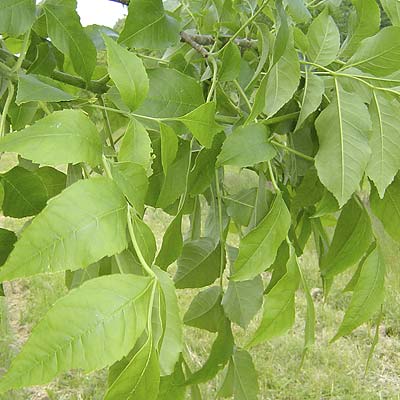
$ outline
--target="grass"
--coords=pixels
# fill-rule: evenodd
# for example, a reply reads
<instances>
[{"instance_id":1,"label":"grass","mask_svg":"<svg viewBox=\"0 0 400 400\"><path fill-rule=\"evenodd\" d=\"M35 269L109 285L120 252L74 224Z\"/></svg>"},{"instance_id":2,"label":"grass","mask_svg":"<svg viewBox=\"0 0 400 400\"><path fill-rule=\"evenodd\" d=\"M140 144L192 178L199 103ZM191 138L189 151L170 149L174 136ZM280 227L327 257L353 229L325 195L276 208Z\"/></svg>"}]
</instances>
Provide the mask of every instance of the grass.
<instances>
[{"instance_id":1,"label":"grass","mask_svg":"<svg viewBox=\"0 0 400 400\"><path fill-rule=\"evenodd\" d=\"M309 351L301 371L299 366L303 349L303 335L306 304L304 295L299 290L297 298L297 317L295 325L286 336L262 344L252 350L253 359L259 373L260 399L277 400L330 399L350 400L400 399L400 320L399 315L400 293L400 278L398 272L399 246L384 234L382 228L378 224L377 229L382 238L388 270L388 287L386 297L384 326L381 327L382 335L373 357L369 370L365 374L365 367L374 332L372 326L363 326L347 337L329 345L341 320L351 295L340 293L351 274L345 274L338 279L327 302L317 297L315 301L317 317L317 344ZM57 299L66 293L63 274L54 274L19 281L7 287L9 306L5 307L4 300L0 298L0 373L8 368L10 361L15 355L35 323L40 319ZM46 387L20 390L0 396L0 400L101 400L106 382L106 370L87 375L74 370L63 375ZM206 359L215 335L187 327L185 334L190 364L193 369L199 368ZM311 246L300 259L300 264L311 287L316 288L321 287L315 254ZM147 220L156 234L158 243L166 226L171 219L156 209ZM239 343L244 343L256 328L260 319L259 314L246 331L234 326L234 331ZM212 382L201 387L204 399L214 399L220 382L218 377ZM196 292L192 290L180 290L179 297L182 313L186 310ZM1 218L0 225L4 227L15 228L15 220ZM243 185L252 183L253 177L250 172L242 175ZM228 175L227 184L238 187L236 180Z\"/></svg>"}]
</instances>

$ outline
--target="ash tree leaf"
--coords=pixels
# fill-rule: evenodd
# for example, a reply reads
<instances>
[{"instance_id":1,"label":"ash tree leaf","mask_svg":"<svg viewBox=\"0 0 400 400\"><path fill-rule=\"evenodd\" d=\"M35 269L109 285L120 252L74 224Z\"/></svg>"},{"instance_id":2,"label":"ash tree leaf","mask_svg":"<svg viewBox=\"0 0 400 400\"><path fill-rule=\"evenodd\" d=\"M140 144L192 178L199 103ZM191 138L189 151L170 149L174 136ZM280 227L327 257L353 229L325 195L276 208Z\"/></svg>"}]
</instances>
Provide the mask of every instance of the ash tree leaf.
<instances>
[{"instance_id":1,"label":"ash tree leaf","mask_svg":"<svg viewBox=\"0 0 400 400\"><path fill-rule=\"evenodd\" d=\"M54 168L50 167L41 167L33 171L41 179L46 191L47 197L48 200L57 195L63 190L65 189L67 181L67 175Z\"/></svg>"},{"instance_id":2,"label":"ash tree leaf","mask_svg":"<svg viewBox=\"0 0 400 400\"><path fill-rule=\"evenodd\" d=\"M156 400L158 395L160 377L159 372L159 366L157 354L153 344L153 339L151 334L149 334L144 344L132 358L128 364L116 378L108 389L103 400L117 400L121 399L132 400Z\"/></svg>"},{"instance_id":3,"label":"ash tree leaf","mask_svg":"<svg viewBox=\"0 0 400 400\"><path fill-rule=\"evenodd\" d=\"M371 128L371 120L367 108L359 97L355 94L344 91L336 80L335 83L335 96L329 106L322 111L315 123L319 141L319 149L315 159L315 164L320 179L323 184L337 199L341 208L358 188L371 154L368 142L368 135Z\"/></svg>"},{"instance_id":4,"label":"ash tree leaf","mask_svg":"<svg viewBox=\"0 0 400 400\"><path fill-rule=\"evenodd\" d=\"M85 180L81 180L70 186L59 195L50 200L44 209L23 232L14 249L1 271L0 276L1 281L45 273L84 268L106 256L110 256L122 251L127 247L126 232L126 203L122 194L114 183L107 178L100 177Z\"/></svg>"},{"instance_id":5,"label":"ash tree leaf","mask_svg":"<svg viewBox=\"0 0 400 400\"><path fill-rule=\"evenodd\" d=\"M168 68L157 68L148 71L149 83L149 90L148 95L143 103L136 112L142 115L158 118L180 117L200 106L204 103L204 99L202 89L198 82L195 79L176 70Z\"/></svg>"},{"instance_id":6,"label":"ash tree leaf","mask_svg":"<svg viewBox=\"0 0 400 400\"><path fill-rule=\"evenodd\" d=\"M356 10L356 17L352 31L345 41L342 46L341 53L341 57L349 57L356 51L362 40L375 34L379 31L381 22L381 12L378 3L374 0L351 0Z\"/></svg>"},{"instance_id":7,"label":"ash tree leaf","mask_svg":"<svg viewBox=\"0 0 400 400\"><path fill-rule=\"evenodd\" d=\"M374 183L378 190L380 197L383 198L386 189L393 180L400 168L400 117L398 111L398 101L378 91L374 91L370 111L372 122L372 130L370 138L370 147L372 151L371 157L367 166L367 174Z\"/></svg>"},{"instance_id":8,"label":"ash tree leaf","mask_svg":"<svg viewBox=\"0 0 400 400\"><path fill-rule=\"evenodd\" d=\"M332 17L328 13L327 7L318 17L314 19L309 28L307 35L309 46L307 54L310 60L315 63L323 66L328 65L336 59L340 46L340 33Z\"/></svg>"},{"instance_id":9,"label":"ash tree leaf","mask_svg":"<svg viewBox=\"0 0 400 400\"><path fill-rule=\"evenodd\" d=\"M374 313L378 311L384 299L384 291L385 269L384 261L379 248L377 248L371 252L362 265L359 277L355 286L351 300L342 322L335 336L331 341L332 342L343 336L347 335L363 323L370 319Z\"/></svg>"},{"instance_id":10,"label":"ash tree leaf","mask_svg":"<svg viewBox=\"0 0 400 400\"><path fill-rule=\"evenodd\" d=\"M222 296L220 287L216 286L213 286L200 292L195 296L183 318L184 324L195 327L199 329L204 329L211 332L216 332L219 330L219 326L224 317L224 313L221 304Z\"/></svg>"},{"instance_id":11,"label":"ash tree leaf","mask_svg":"<svg viewBox=\"0 0 400 400\"><path fill-rule=\"evenodd\" d=\"M274 262L278 249L280 245L286 237L290 227L291 219L290 214L281 195L277 194L269 212L260 223L241 240L239 247L239 253L234 265L234 272L230 279L238 281L242 281L251 279L267 269Z\"/></svg>"},{"instance_id":12,"label":"ash tree leaf","mask_svg":"<svg viewBox=\"0 0 400 400\"><path fill-rule=\"evenodd\" d=\"M96 63L96 48L81 26L80 19L76 11L76 0L46 0L43 5L43 9L46 17L48 35L55 47L63 53L68 56L72 63L74 70L87 81L91 79Z\"/></svg>"},{"instance_id":13,"label":"ash tree leaf","mask_svg":"<svg viewBox=\"0 0 400 400\"><path fill-rule=\"evenodd\" d=\"M259 387L255 367L250 354L245 350L240 349L235 351L231 360L233 372L233 394L235 400L258 400Z\"/></svg>"},{"instance_id":14,"label":"ash tree leaf","mask_svg":"<svg viewBox=\"0 0 400 400\"><path fill-rule=\"evenodd\" d=\"M132 225L134 233L140 249L144 258L148 265L152 265L155 257L156 251L156 243L154 235L152 231L148 225L141 219L134 214L132 217Z\"/></svg>"},{"instance_id":15,"label":"ash tree leaf","mask_svg":"<svg viewBox=\"0 0 400 400\"><path fill-rule=\"evenodd\" d=\"M396 0L381 0L381 4L384 10L388 16L394 26L399 26L400 24L400 3Z\"/></svg>"},{"instance_id":16,"label":"ash tree leaf","mask_svg":"<svg viewBox=\"0 0 400 400\"><path fill-rule=\"evenodd\" d=\"M95 166L101 163L102 146L98 132L95 126L83 112L78 110L64 110L57 111L41 119L32 125L15 133L8 134L0 140L0 151L7 152L15 152L19 154L23 157L37 163L55 166L62 164L71 163L86 162L93 166Z\"/></svg>"},{"instance_id":17,"label":"ash tree leaf","mask_svg":"<svg viewBox=\"0 0 400 400\"><path fill-rule=\"evenodd\" d=\"M239 282L229 280L228 286L222 300L222 304L225 314L231 321L236 323L245 330L252 319L262 306L264 289L263 282L260 276L258 276L253 279Z\"/></svg>"},{"instance_id":18,"label":"ash tree leaf","mask_svg":"<svg viewBox=\"0 0 400 400\"><path fill-rule=\"evenodd\" d=\"M357 50L348 61L348 66L355 67L367 73L380 77L389 75L395 72L399 69L400 57L400 43L398 40L400 33L400 27L391 26L382 29L375 35L363 40Z\"/></svg>"},{"instance_id":19,"label":"ash tree leaf","mask_svg":"<svg viewBox=\"0 0 400 400\"><path fill-rule=\"evenodd\" d=\"M330 214L332 214L338 211L339 209L338 203L335 197L326 189L325 189L321 199L316 205L315 209L315 213L310 217L313 218L317 218Z\"/></svg>"},{"instance_id":20,"label":"ash tree leaf","mask_svg":"<svg viewBox=\"0 0 400 400\"><path fill-rule=\"evenodd\" d=\"M46 79L31 74L27 75L23 74L19 74L18 79L18 87L17 96L15 102L18 105L33 101L55 102L72 101L76 97L60 89L58 83L46 77Z\"/></svg>"},{"instance_id":21,"label":"ash tree leaf","mask_svg":"<svg viewBox=\"0 0 400 400\"><path fill-rule=\"evenodd\" d=\"M186 392L186 386L184 385L185 377L181 362L180 360L176 365L173 373L167 376L162 376L160 380L159 392L157 400L184 400Z\"/></svg>"},{"instance_id":22,"label":"ash tree leaf","mask_svg":"<svg viewBox=\"0 0 400 400\"><path fill-rule=\"evenodd\" d=\"M312 73L307 69L305 71L305 83L301 105L299 117L296 126L295 131L301 128L308 117L320 106L325 89L324 82L322 78Z\"/></svg>"},{"instance_id":23,"label":"ash tree leaf","mask_svg":"<svg viewBox=\"0 0 400 400\"><path fill-rule=\"evenodd\" d=\"M221 267L221 244L215 245L214 241L209 238L202 238L186 242L183 247L181 256L178 258L177 263L178 268L174 278L176 288L198 288L210 285L219 277L225 266L225 262Z\"/></svg>"},{"instance_id":24,"label":"ash tree leaf","mask_svg":"<svg viewBox=\"0 0 400 400\"><path fill-rule=\"evenodd\" d=\"M14 232L11 231L6 229L0 228L0 266L4 264L7 258L11 252L17 239L17 237Z\"/></svg>"},{"instance_id":25,"label":"ash tree leaf","mask_svg":"<svg viewBox=\"0 0 400 400\"><path fill-rule=\"evenodd\" d=\"M175 159L177 154L178 148L178 139L176 134L172 127L162 123L160 123L160 130L161 152L161 159L163 170L165 175L167 175L168 169Z\"/></svg>"},{"instance_id":26,"label":"ash tree leaf","mask_svg":"<svg viewBox=\"0 0 400 400\"><path fill-rule=\"evenodd\" d=\"M0 383L0 393L21 387L47 383L60 374L71 369L81 368L86 372L106 367L128 354L133 345L144 330L147 322L147 316L153 283L151 279L130 274L114 274L93 279L84 283L78 288L71 291L64 297L57 301L41 321L37 324L30 337Z\"/></svg>"},{"instance_id":27,"label":"ash tree leaf","mask_svg":"<svg viewBox=\"0 0 400 400\"><path fill-rule=\"evenodd\" d=\"M267 127L261 123L256 123L242 126L235 128L231 134L225 139L220 153L217 159L217 166L228 165L233 165L241 167L252 166L258 163L271 160L276 154L274 147L268 141L269 135L269 131Z\"/></svg>"},{"instance_id":28,"label":"ash tree leaf","mask_svg":"<svg viewBox=\"0 0 400 400\"><path fill-rule=\"evenodd\" d=\"M311 18L311 14L307 8L305 4L304 0L288 0L286 1L289 14L292 16L295 21L295 22L299 24L308 22Z\"/></svg>"},{"instance_id":29,"label":"ash tree leaf","mask_svg":"<svg viewBox=\"0 0 400 400\"><path fill-rule=\"evenodd\" d=\"M372 187L370 201L372 211L379 219L382 223L386 231L395 241L400 242L400 232L399 228L400 220L400 180L398 175L386 190L383 199L380 199L377 191L373 185Z\"/></svg>"},{"instance_id":30,"label":"ash tree leaf","mask_svg":"<svg viewBox=\"0 0 400 400\"><path fill-rule=\"evenodd\" d=\"M290 32L286 13L283 5L281 0L276 0L275 4L277 11L277 15L278 23L279 27L277 32L274 44L273 53L273 66L280 60L286 49L289 39Z\"/></svg>"},{"instance_id":31,"label":"ash tree leaf","mask_svg":"<svg viewBox=\"0 0 400 400\"><path fill-rule=\"evenodd\" d=\"M145 68L141 59L133 53L122 47L109 37L103 34L103 36L107 49L107 55L108 71L111 78L120 92L122 99L131 111L135 110L143 102L147 95L149 88L149 80Z\"/></svg>"},{"instance_id":32,"label":"ash tree leaf","mask_svg":"<svg viewBox=\"0 0 400 400\"><path fill-rule=\"evenodd\" d=\"M364 206L357 200L352 199L344 206L337 223L331 244L327 253L322 261L321 270L322 276L327 279L332 278L336 275L344 271L359 261L362 256L368 249L372 241L372 230L370 217Z\"/></svg>"},{"instance_id":33,"label":"ash tree leaf","mask_svg":"<svg viewBox=\"0 0 400 400\"><path fill-rule=\"evenodd\" d=\"M239 49L237 45L233 43L229 43L225 48L223 52L221 62L222 62L221 66L218 70L218 81L223 82L232 81L238 78L240 72L241 58L241 54Z\"/></svg>"},{"instance_id":34,"label":"ash tree leaf","mask_svg":"<svg viewBox=\"0 0 400 400\"><path fill-rule=\"evenodd\" d=\"M4 187L1 181L1 178L0 181L0 210L2 210L2 207L4 199L4 195L5 195L4 191Z\"/></svg>"},{"instance_id":35,"label":"ash tree leaf","mask_svg":"<svg viewBox=\"0 0 400 400\"><path fill-rule=\"evenodd\" d=\"M17 37L26 32L31 26L35 20L36 16L36 6L34 0L22 0L18 1L12 0L2 0L0 3L0 30L2 33L6 33L13 37Z\"/></svg>"},{"instance_id":36,"label":"ash tree leaf","mask_svg":"<svg viewBox=\"0 0 400 400\"><path fill-rule=\"evenodd\" d=\"M192 133L195 138L199 141L199 143L207 148L211 148L213 143L214 136L224 128L215 122L216 106L214 102L205 103L194 110L185 115L178 118L179 121L183 122Z\"/></svg>"},{"instance_id":37,"label":"ash tree leaf","mask_svg":"<svg viewBox=\"0 0 400 400\"><path fill-rule=\"evenodd\" d=\"M294 249L291 249L291 255L287 264L287 272L265 296L264 305L263 316L259 326L253 337L247 345L247 347L252 347L258 344L269 340L274 337L282 335L293 326L295 319L295 293L298 288L300 281L300 274Z\"/></svg>"},{"instance_id":38,"label":"ash tree leaf","mask_svg":"<svg viewBox=\"0 0 400 400\"><path fill-rule=\"evenodd\" d=\"M227 209L227 213L232 219L236 223L243 226L249 226L251 219L255 206L257 195L257 188L252 188L250 189L245 189L233 195L228 198L224 199Z\"/></svg>"},{"instance_id":39,"label":"ash tree leaf","mask_svg":"<svg viewBox=\"0 0 400 400\"><path fill-rule=\"evenodd\" d=\"M129 47L142 48L154 50L164 49L173 45L179 41L179 26L176 20L165 13L162 0L133 0L129 2L128 13L124 26L119 38L119 42Z\"/></svg>"}]
</instances>

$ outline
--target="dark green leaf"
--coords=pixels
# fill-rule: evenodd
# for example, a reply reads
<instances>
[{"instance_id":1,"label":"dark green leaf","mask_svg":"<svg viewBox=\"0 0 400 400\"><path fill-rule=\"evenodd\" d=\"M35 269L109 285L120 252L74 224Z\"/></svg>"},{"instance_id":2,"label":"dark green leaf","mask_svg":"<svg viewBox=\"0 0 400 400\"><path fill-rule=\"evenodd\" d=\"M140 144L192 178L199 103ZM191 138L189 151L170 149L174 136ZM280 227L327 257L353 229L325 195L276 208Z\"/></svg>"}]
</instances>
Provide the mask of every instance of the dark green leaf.
<instances>
[{"instance_id":1,"label":"dark green leaf","mask_svg":"<svg viewBox=\"0 0 400 400\"><path fill-rule=\"evenodd\" d=\"M233 81L238 77L240 72L241 58L241 54L239 49L237 45L233 43L228 44L223 51L222 58L222 64L218 71L219 76L218 79L221 82Z\"/></svg>"},{"instance_id":2,"label":"dark green leaf","mask_svg":"<svg viewBox=\"0 0 400 400\"><path fill-rule=\"evenodd\" d=\"M7 258L13 249L14 245L14 244L17 240L17 238L14 232L1 228L0 229L0 266L4 264Z\"/></svg>"},{"instance_id":3,"label":"dark green leaf","mask_svg":"<svg viewBox=\"0 0 400 400\"><path fill-rule=\"evenodd\" d=\"M34 0L2 0L0 3L0 32L9 34L11 36L17 37L26 32L30 28L34 21L36 16L36 8Z\"/></svg>"}]
</instances>

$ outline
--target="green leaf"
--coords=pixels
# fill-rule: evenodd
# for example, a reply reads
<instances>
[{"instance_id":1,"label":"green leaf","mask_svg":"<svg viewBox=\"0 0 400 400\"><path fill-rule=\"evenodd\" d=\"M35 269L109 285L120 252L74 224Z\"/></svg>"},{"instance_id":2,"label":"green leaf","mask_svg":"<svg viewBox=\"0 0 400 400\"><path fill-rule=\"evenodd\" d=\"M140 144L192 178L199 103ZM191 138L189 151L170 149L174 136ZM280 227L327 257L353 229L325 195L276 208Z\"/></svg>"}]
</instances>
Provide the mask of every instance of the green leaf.
<instances>
[{"instance_id":1,"label":"green leaf","mask_svg":"<svg viewBox=\"0 0 400 400\"><path fill-rule=\"evenodd\" d=\"M0 393L11 389L46 383L61 373L72 369L81 368L86 372L103 368L110 365L127 354L143 331L146 325L150 298L153 281L148 278L127 274L122 275L116 274L90 280L57 301L35 328L27 342L13 362L9 370L0 383Z\"/></svg>"},{"instance_id":2,"label":"green leaf","mask_svg":"<svg viewBox=\"0 0 400 400\"><path fill-rule=\"evenodd\" d=\"M108 389L103 400L118 400L122 399L131 400L156 400L158 395L160 377L159 372L159 366L157 354L153 344L153 339L151 333L143 345L132 358L128 364L114 381Z\"/></svg>"},{"instance_id":3,"label":"green leaf","mask_svg":"<svg viewBox=\"0 0 400 400\"><path fill-rule=\"evenodd\" d=\"M128 13L124 26L119 38L120 42L130 47L150 49L164 49L175 44L179 41L179 27L176 21L165 13L162 0L133 0L129 2Z\"/></svg>"},{"instance_id":4,"label":"green leaf","mask_svg":"<svg viewBox=\"0 0 400 400\"><path fill-rule=\"evenodd\" d=\"M290 33L289 28L287 17L281 0L276 0L275 3L279 28L277 32L274 44L273 55L273 59L272 61L274 65L280 60L285 51L287 47Z\"/></svg>"},{"instance_id":5,"label":"green leaf","mask_svg":"<svg viewBox=\"0 0 400 400\"><path fill-rule=\"evenodd\" d=\"M41 179L46 191L48 200L57 195L63 190L64 190L66 186L67 176L59 170L49 167L40 167L33 172Z\"/></svg>"},{"instance_id":6,"label":"green leaf","mask_svg":"<svg viewBox=\"0 0 400 400\"><path fill-rule=\"evenodd\" d=\"M380 199L377 190L372 186L370 201L372 211L381 221L386 231L392 238L398 242L400 242L400 232L399 228L400 220L400 210L399 206L400 202L400 180L398 175L386 190L383 199Z\"/></svg>"},{"instance_id":7,"label":"green leaf","mask_svg":"<svg viewBox=\"0 0 400 400\"><path fill-rule=\"evenodd\" d=\"M295 21L295 22L299 24L308 22L311 18L311 14L307 8L305 4L304 0L288 0L287 3L288 11Z\"/></svg>"},{"instance_id":8,"label":"green leaf","mask_svg":"<svg viewBox=\"0 0 400 400\"><path fill-rule=\"evenodd\" d=\"M194 110L183 116L178 119L184 123L198 141L202 145L208 148L212 148L213 140L214 136L224 128L215 122L216 106L214 102L208 102L210 103L205 103Z\"/></svg>"},{"instance_id":9,"label":"green leaf","mask_svg":"<svg viewBox=\"0 0 400 400\"><path fill-rule=\"evenodd\" d=\"M317 75L310 73L308 67L305 71L305 84L301 104L299 117L296 126L295 131L301 128L307 118L320 106L325 89L325 87L323 79Z\"/></svg>"},{"instance_id":10,"label":"green leaf","mask_svg":"<svg viewBox=\"0 0 400 400\"><path fill-rule=\"evenodd\" d=\"M232 81L238 78L240 72L241 58L241 54L239 49L237 45L233 43L229 43L225 48L222 55L222 64L218 71L218 81L223 82Z\"/></svg>"},{"instance_id":11,"label":"green leaf","mask_svg":"<svg viewBox=\"0 0 400 400\"><path fill-rule=\"evenodd\" d=\"M258 328L253 337L247 345L247 347L252 347L260 343L268 340L274 337L282 335L293 326L295 319L295 294L300 282L300 275L294 250L291 248L291 255L287 264L287 272L270 291L269 293L265 295L263 318Z\"/></svg>"},{"instance_id":12,"label":"green leaf","mask_svg":"<svg viewBox=\"0 0 400 400\"><path fill-rule=\"evenodd\" d=\"M290 214L281 195L277 194L269 212L263 220L241 240L239 248L239 253L234 265L235 272L230 278L234 280L241 281L251 279L267 269L273 262L276 256L279 246L286 237L290 227L291 219Z\"/></svg>"},{"instance_id":13,"label":"green leaf","mask_svg":"<svg viewBox=\"0 0 400 400\"><path fill-rule=\"evenodd\" d=\"M178 139L176 134L172 127L162 123L160 123L160 129L161 151L161 158L163 170L165 175L167 175L168 169L175 159L177 154L178 148Z\"/></svg>"},{"instance_id":14,"label":"green leaf","mask_svg":"<svg viewBox=\"0 0 400 400\"><path fill-rule=\"evenodd\" d=\"M393 180L400 168L400 117L398 113L398 101L392 98L379 91L374 91L370 111L372 122L372 132L370 138L370 147L372 151L371 157L367 166L366 172L377 188L381 198L383 198L386 189Z\"/></svg>"},{"instance_id":15,"label":"green leaf","mask_svg":"<svg viewBox=\"0 0 400 400\"><path fill-rule=\"evenodd\" d=\"M343 57L350 57L356 51L362 40L375 34L379 31L381 22L381 12L378 3L374 0L352 0L352 2L355 7L357 15L352 31L342 46L341 55Z\"/></svg>"},{"instance_id":16,"label":"green leaf","mask_svg":"<svg viewBox=\"0 0 400 400\"><path fill-rule=\"evenodd\" d=\"M332 342L343 336L347 335L363 323L370 319L374 313L378 311L384 299L384 291L385 269L383 258L378 247L369 254L361 268L360 274L357 283L354 288L353 296L337 333L331 341Z\"/></svg>"},{"instance_id":17,"label":"green leaf","mask_svg":"<svg viewBox=\"0 0 400 400\"><path fill-rule=\"evenodd\" d=\"M131 119L127 127L119 150L118 157L119 161L126 161L141 165L146 171L150 167L152 148L150 139L148 133L142 124L135 119Z\"/></svg>"},{"instance_id":18,"label":"green leaf","mask_svg":"<svg viewBox=\"0 0 400 400\"><path fill-rule=\"evenodd\" d=\"M204 103L204 99L201 87L196 80L184 74L173 69L165 68L158 68L148 71L149 83L149 92L144 102L137 111L138 114L159 118L170 117L178 117L186 114L198 107Z\"/></svg>"},{"instance_id":19,"label":"green leaf","mask_svg":"<svg viewBox=\"0 0 400 400\"><path fill-rule=\"evenodd\" d=\"M87 81L91 79L96 63L96 50L94 45L85 32L80 23L80 18L75 10L76 4L76 0L46 0L43 5L43 9L45 13L47 22L47 29L49 37L56 48L69 57L72 63L74 70Z\"/></svg>"},{"instance_id":20,"label":"green leaf","mask_svg":"<svg viewBox=\"0 0 400 400\"><path fill-rule=\"evenodd\" d=\"M157 400L184 400L186 392L186 386L184 386L185 376L183 371L181 362L177 363L173 374L167 376L161 377L160 382L159 392Z\"/></svg>"},{"instance_id":21,"label":"green leaf","mask_svg":"<svg viewBox=\"0 0 400 400\"><path fill-rule=\"evenodd\" d=\"M262 306L264 289L263 282L260 276L256 276L255 279L238 282L229 279L228 287L222 299L222 305L227 316L231 321L236 323L245 330L252 319Z\"/></svg>"},{"instance_id":22,"label":"green leaf","mask_svg":"<svg viewBox=\"0 0 400 400\"><path fill-rule=\"evenodd\" d=\"M155 257L157 246L156 248L156 243L154 235L152 231L148 225L141 219L134 215L132 217L132 225L134 233L140 249L144 258L148 265L152 265Z\"/></svg>"},{"instance_id":23,"label":"green leaf","mask_svg":"<svg viewBox=\"0 0 400 400\"><path fill-rule=\"evenodd\" d=\"M200 292L195 296L183 318L183 321L186 325L207 330L211 332L216 332L219 330L219 326L224 317L224 313L221 304L222 296L220 287L216 286L213 286Z\"/></svg>"},{"instance_id":24,"label":"green leaf","mask_svg":"<svg viewBox=\"0 0 400 400\"><path fill-rule=\"evenodd\" d=\"M219 243L216 247L214 242L208 238L202 238L200 239L186 242L183 247L182 253L177 262L178 269L174 278L176 288L198 288L210 285L219 277L225 266L225 262L221 267L221 246Z\"/></svg>"},{"instance_id":25,"label":"green leaf","mask_svg":"<svg viewBox=\"0 0 400 400\"><path fill-rule=\"evenodd\" d=\"M4 264L7 258L11 252L14 246L14 244L17 240L17 238L14 232L1 228L0 229L0 266Z\"/></svg>"},{"instance_id":26,"label":"green leaf","mask_svg":"<svg viewBox=\"0 0 400 400\"><path fill-rule=\"evenodd\" d=\"M62 164L71 163L86 162L93 166L97 165L101 162L102 146L99 135L95 126L83 112L78 110L64 110L62 111L57 111L41 119L33 125L15 133L9 134L0 140L0 151L7 152L15 152L30 160L40 164L46 164L56 166Z\"/></svg>"},{"instance_id":27,"label":"green leaf","mask_svg":"<svg viewBox=\"0 0 400 400\"><path fill-rule=\"evenodd\" d=\"M121 193L114 183L107 178L99 177L79 181L69 187L56 197L50 200L45 208L23 232L12 253L2 269L0 276L1 281L24 277L36 274L83 268L103 258L120 252L127 247L126 234L126 202Z\"/></svg>"},{"instance_id":28,"label":"green leaf","mask_svg":"<svg viewBox=\"0 0 400 400\"><path fill-rule=\"evenodd\" d=\"M154 266L153 270L156 274L163 294L166 308L166 320L159 357L161 375L164 376L172 374L177 363L180 355L183 349L183 325L174 284L167 273Z\"/></svg>"},{"instance_id":29,"label":"green leaf","mask_svg":"<svg viewBox=\"0 0 400 400\"><path fill-rule=\"evenodd\" d=\"M340 45L340 33L332 17L328 13L327 7L318 17L314 19L309 28L307 35L309 44L308 55L311 61L317 64L325 66L330 64L336 59Z\"/></svg>"},{"instance_id":30,"label":"green leaf","mask_svg":"<svg viewBox=\"0 0 400 400\"><path fill-rule=\"evenodd\" d=\"M381 4L382 4L384 10L390 19L393 25L395 26L399 26L400 24L400 3L396 0L381 0Z\"/></svg>"},{"instance_id":31,"label":"green leaf","mask_svg":"<svg viewBox=\"0 0 400 400\"><path fill-rule=\"evenodd\" d=\"M129 161L117 162L110 164L112 176L115 182L139 215L143 215L144 209L144 202L148 188L148 180L145 169L142 166Z\"/></svg>"},{"instance_id":32,"label":"green leaf","mask_svg":"<svg viewBox=\"0 0 400 400\"><path fill-rule=\"evenodd\" d=\"M335 80L335 97L326 109L322 111L316 121L316 127L319 140L319 149L315 159L315 164L320 180L329 191L333 193L341 207L346 203L354 192L359 188L359 184L369 160L371 152L368 143L368 136L371 126L370 116L366 107L360 98L355 94L344 91Z\"/></svg>"},{"instance_id":33,"label":"green leaf","mask_svg":"<svg viewBox=\"0 0 400 400\"><path fill-rule=\"evenodd\" d=\"M129 107L130 110L135 110L143 102L147 95L149 88L149 82L145 68L141 59L131 52L119 45L112 39L105 35L103 36L107 49L107 55L108 71L111 78L117 87L125 104Z\"/></svg>"},{"instance_id":34,"label":"green leaf","mask_svg":"<svg viewBox=\"0 0 400 400\"><path fill-rule=\"evenodd\" d=\"M2 0L0 3L0 32L3 34L9 34L10 36L17 37L26 32L31 26L35 20L36 16L36 6L34 0L22 0L18 1L14 0Z\"/></svg>"},{"instance_id":35,"label":"green leaf","mask_svg":"<svg viewBox=\"0 0 400 400\"><path fill-rule=\"evenodd\" d=\"M398 40L400 33L400 27L392 27L383 28L374 36L363 40L361 44L357 50L348 61L348 66L356 67L364 72L377 76L386 76L398 70L400 61L400 43Z\"/></svg>"},{"instance_id":36,"label":"green leaf","mask_svg":"<svg viewBox=\"0 0 400 400\"><path fill-rule=\"evenodd\" d=\"M344 206L341 213L336 226L333 238L326 257L322 260L321 271L323 277L329 279L342 272L359 261L362 256L368 249L372 240L372 230L370 217L362 204L357 200L352 199Z\"/></svg>"},{"instance_id":37,"label":"green leaf","mask_svg":"<svg viewBox=\"0 0 400 400\"><path fill-rule=\"evenodd\" d=\"M223 144L221 152L218 156L217 161L217 166L228 165L233 165L241 167L252 166L260 162L271 160L276 154L274 147L268 141L269 135L269 131L267 127L261 123L246 125L235 128L231 134L226 139Z\"/></svg>"},{"instance_id":38,"label":"green leaf","mask_svg":"<svg viewBox=\"0 0 400 400\"><path fill-rule=\"evenodd\" d=\"M316 205L315 209L315 213L310 217L313 218L318 218L326 215L336 213L339 209L339 207L337 201L333 195L326 189L325 188L323 195L321 199Z\"/></svg>"},{"instance_id":39,"label":"green leaf","mask_svg":"<svg viewBox=\"0 0 400 400\"><path fill-rule=\"evenodd\" d=\"M257 188L252 188L250 189L245 189L231 196L224 199L224 201L227 207L227 213L232 219L236 223L247 227L250 223L253 213L257 196Z\"/></svg>"},{"instance_id":40,"label":"green leaf","mask_svg":"<svg viewBox=\"0 0 400 400\"><path fill-rule=\"evenodd\" d=\"M19 74L18 79L18 87L17 96L15 101L17 105L33 101L56 102L69 101L74 99L76 97L64 91L57 87L58 86L57 82L47 78L45 79L36 75L31 75Z\"/></svg>"}]
</instances>

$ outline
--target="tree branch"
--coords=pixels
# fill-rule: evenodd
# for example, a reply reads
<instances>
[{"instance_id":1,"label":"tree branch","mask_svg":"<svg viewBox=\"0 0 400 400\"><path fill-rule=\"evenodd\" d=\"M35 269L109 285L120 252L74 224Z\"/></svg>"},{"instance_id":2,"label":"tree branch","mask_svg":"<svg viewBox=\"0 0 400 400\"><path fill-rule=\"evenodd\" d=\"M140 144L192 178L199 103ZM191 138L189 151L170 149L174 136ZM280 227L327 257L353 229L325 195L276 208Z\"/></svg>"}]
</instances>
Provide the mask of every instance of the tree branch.
<instances>
[{"instance_id":1,"label":"tree branch","mask_svg":"<svg viewBox=\"0 0 400 400\"><path fill-rule=\"evenodd\" d=\"M201 35L192 35L185 31L181 31L183 32L180 32L181 42L184 42L188 44L193 48L200 54L205 58L207 58L209 54L207 50L204 48L202 43L198 41L194 40ZM207 42L206 40L203 41ZM208 44L210 43L205 43Z\"/></svg>"}]
</instances>

